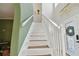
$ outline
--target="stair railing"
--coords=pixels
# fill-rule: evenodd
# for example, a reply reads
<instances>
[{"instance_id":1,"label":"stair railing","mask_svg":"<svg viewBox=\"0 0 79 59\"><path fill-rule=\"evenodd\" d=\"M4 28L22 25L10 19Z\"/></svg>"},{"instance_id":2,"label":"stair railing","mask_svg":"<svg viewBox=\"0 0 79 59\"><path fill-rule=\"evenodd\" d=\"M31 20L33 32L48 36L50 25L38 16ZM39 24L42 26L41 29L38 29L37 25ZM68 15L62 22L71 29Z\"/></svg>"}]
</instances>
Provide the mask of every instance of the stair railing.
<instances>
[{"instance_id":1,"label":"stair railing","mask_svg":"<svg viewBox=\"0 0 79 59\"><path fill-rule=\"evenodd\" d=\"M20 33L19 38L20 39L19 46L19 54L17 55L22 55L22 51L24 50L22 50L25 46L24 42L25 43L28 44L28 41L30 40L26 40L28 36L27 34L28 34L30 27L33 21L33 15L31 15L31 16L25 19L24 20L23 22L21 21ZM29 46L27 44L26 48Z\"/></svg>"},{"instance_id":2,"label":"stair railing","mask_svg":"<svg viewBox=\"0 0 79 59\"><path fill-rule=\"evenodd\" d=\"M25 20L22 24L22 26L25 26L25 23L26 25L28 21L32 19L31 18L34 16L32 14L29 18L28 16L28 20L27 17Z\"/></svg>"},{"instance_id":3,"label":"stair railing","mask_svg":"<svg viewBox=\"0 0 79 59\"><path fill-rule=\"evenodd\" d=\"M49 45L51 49L53 57L54 56L60 56L65 55L65 46L64 39L62 37L62 27L55 23L54 21L43 15L42 16L42 21L46 28L49 42L50 42Z\"/></svg>"}]
</instances>

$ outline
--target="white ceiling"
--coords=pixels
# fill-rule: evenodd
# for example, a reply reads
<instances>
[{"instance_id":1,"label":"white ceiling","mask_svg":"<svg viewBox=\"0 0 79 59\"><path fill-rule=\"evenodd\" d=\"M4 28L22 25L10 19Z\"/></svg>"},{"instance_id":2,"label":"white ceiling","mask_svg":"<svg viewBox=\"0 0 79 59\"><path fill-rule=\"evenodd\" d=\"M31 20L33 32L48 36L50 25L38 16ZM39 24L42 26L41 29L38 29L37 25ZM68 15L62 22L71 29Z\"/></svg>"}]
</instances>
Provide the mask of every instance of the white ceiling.
<instances>
[{"instance_id":1,"label":"white ceiling","mask_svg":"<svg viewBox=\"0 0 79 59\"><path fill-rule=\"evenodd\" d=\"M68 20L70 19L67 19L75 15L79 14L79 3L59 3L55 10L56 11L55 14L56 12L55 16L56 16L55 20L57 24L61 24L67 21Z\"/></svg>"},{"instance_id":2,"label":"white ceiling","mask_svg":"<svg viewBox=\"0 0 79 59\"><path fill-rule=\"evenodd\" d=\"M1 3L0 6L0 19L7 18L8 19L13 18L14 14L14 8L13 4L9 3Z\"/></svg>"}]
</instances>

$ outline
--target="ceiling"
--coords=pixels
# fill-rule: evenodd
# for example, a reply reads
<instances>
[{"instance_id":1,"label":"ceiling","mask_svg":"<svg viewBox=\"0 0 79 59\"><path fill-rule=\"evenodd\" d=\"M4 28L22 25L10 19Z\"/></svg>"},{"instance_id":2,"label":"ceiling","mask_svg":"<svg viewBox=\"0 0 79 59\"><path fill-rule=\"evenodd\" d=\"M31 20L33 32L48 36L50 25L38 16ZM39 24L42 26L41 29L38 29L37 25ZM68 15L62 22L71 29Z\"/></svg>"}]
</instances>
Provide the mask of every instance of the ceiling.
<instances>
[{"instance_id":1,"label":"ceiling","mask_svg":"<svg viewBox=\"0 0 79 59\"><path fill-rule=\"evenodd\" d=\"M0 3L0 19L12 19L14 16L14 4L10 3Z\"/></svg>"},{"instance_id":2,"label":"ceiling","mask_svg":"<svg viewBox=\"0 0 79 59\"><path fill-rule=\"evenodd\" d=\"M56 10L55 14L56 18L55 16L55 20L57 24L61 24L67 21L68 19L69 21L68 17L69 18L78 14L79 14L79 4L73 3L58 3L60 4L56 7L55 12Z\"/></svg>"}]
</instances>

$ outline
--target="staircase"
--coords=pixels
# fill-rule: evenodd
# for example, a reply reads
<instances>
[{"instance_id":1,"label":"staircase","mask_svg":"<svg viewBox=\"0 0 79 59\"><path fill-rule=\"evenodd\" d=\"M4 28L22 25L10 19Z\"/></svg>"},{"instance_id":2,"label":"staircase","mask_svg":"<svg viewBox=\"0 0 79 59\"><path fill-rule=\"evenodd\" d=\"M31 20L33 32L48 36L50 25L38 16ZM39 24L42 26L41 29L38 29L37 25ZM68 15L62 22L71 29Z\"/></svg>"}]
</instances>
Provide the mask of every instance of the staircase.
<instances>
[{"instance_id":1,"label":"staircase","mask_svg":"<svg viewBox=\"0 0 79 59\"><path fill-rule=\"evenodd\" d=\"M51 56L51 50L49 46L48 38L47 37L46 30L42 23L37 23L33 22L29 31L29 32L27 36L28 38L24 40L29 42L24 42L19 54L21 56Z\"/></svg>"}]
</instances>

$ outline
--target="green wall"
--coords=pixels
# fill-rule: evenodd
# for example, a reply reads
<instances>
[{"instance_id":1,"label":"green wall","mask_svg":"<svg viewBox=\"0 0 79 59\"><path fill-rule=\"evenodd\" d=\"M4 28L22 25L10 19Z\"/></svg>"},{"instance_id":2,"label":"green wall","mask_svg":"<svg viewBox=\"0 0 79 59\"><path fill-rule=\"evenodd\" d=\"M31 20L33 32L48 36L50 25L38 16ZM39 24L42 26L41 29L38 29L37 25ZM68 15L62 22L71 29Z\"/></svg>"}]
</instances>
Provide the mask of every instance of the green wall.
<instances>
[{"instance_id":1,"label":"green wall","mask_svg":"<svg viewBox=\"0 0 79 59\"><path fill-rule=\"evenodd\" d=\"M22 3L20 4L21 10L21 22L22 22L27 19L27 18L33 14L33 4L31 3Z\"/></svg>"},{"instance_id":2,"label":"green wall","mask_svg":"<svg viewBox=\"0 0 79 59\"><path fill-rule=\"evenodd\" d=\"M13 30L12 34L11 47L10 55L14 56L18 55L18 46L19 36L19 32L20 20L20 4L18 3L16 4L14 4L15 10L14 20L13 25Z\"/></svg>"},{"instance_id":3,"label":"green wall","mask_svg":"<svg viewBox=\"0 0 79 59\"><path fill-rule=\"evenodd\" d=\"M22 28L22 24L25 20L29 19L27 18L33 14L33 5L31 4L25 3L23 4L17 4L13 5L15 6L15 12L13 26L12 36L11 45L11 49L10 53L11 51L10 55L13 56L17 56L25 39L25 37L26 37L29 30L31 23L32 25L33 18L23 27Z\"/></svg>"},{"instance_id":4,"label":"green wall","mask_svg":"<svg viewBox=\"0 0 79 59\"><path fill-rule=\"evenodd\" d=\"M20 24L21 22L20 30L19 43L19 48L18 46L19 50L18 48L18 54L24 41L26 36L27 36L27 34L32 23L33 19L33 18L26 24L24 25L26 26L22 26L22 24L25 20L29 19L27 18L33 14L33 6L30 2L29 4L27 3L22 3L21 5L20 3L21 11L21 20Z\"/></svg>"}]
</instances>

